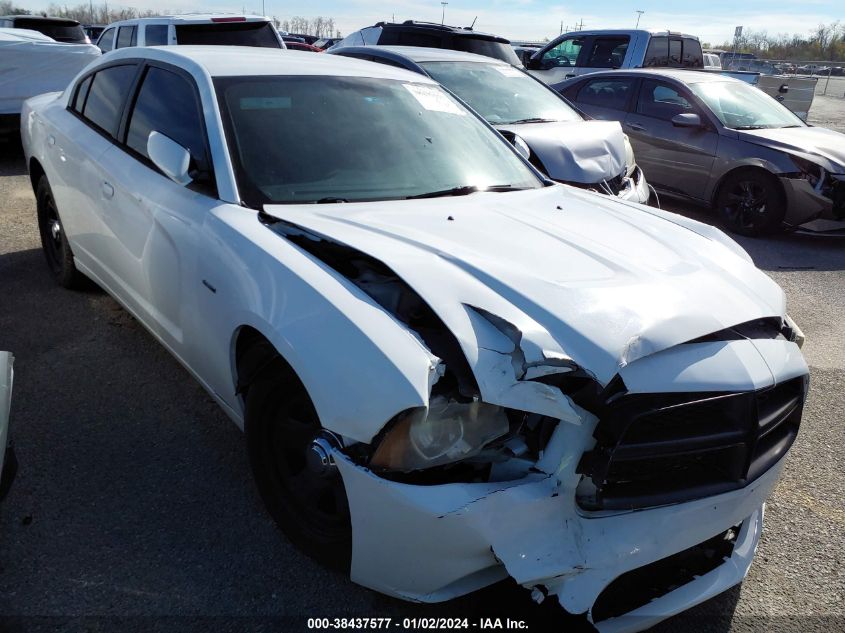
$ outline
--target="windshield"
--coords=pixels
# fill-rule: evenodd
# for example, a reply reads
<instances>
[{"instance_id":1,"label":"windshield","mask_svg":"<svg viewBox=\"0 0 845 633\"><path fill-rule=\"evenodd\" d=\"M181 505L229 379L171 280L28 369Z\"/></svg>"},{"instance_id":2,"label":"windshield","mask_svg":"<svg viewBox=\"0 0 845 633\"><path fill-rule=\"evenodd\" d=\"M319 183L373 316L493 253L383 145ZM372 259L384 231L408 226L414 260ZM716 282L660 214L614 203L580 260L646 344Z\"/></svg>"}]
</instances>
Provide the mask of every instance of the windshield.
<instances>
[{"instance_id":1,"label":"windshield","mask_svg":"<svg viewBox=\"0 0 845 633\"><path fill-rule=\"evenodd\" d=\"M261 76L257 77L225 77L214 79L229 148L235 167L242 198L254 208L269 203L349 202L443 195L465 195L484 188L509 189L537 188L544 184L503 139L437 85L354 77L300 76Z\"/></svg>"},{"instance_id":2,"label":"windshield","mask_svg":"<svg viewBox=\"0 0 845 633\"><path fill-rule=\"evenodd\" d=\"M475 62L427 62L419 64L435 79L467 103L492 125L547 121L581 121L581 116L553 92L518 69L506 65Z\"/></svg>"},{"instance_id":3,"label":"windshield","mask_svg":"<svg viewBox=\"0 0 845 633\"><path fill-rule=\"evenodd\" d=\"M749 129L763 129L805 126L804 122L785 107L760 90L745 83L730 81L723 82L709 82L693 83L688 86L712 111L725 127L738 130Z\"/></svg>"},{"instance_id":4,"label":"windshield","mask_svg":"<svg viewBox=\"0 0 845 633\"><path fill-rule=\"evenodd\" d=\"M176 25L176 35L178 44L185 45L227 45L260 47L281 48L277 35L271 23L262 21L244 21L242 22L217 22L196 24Z\"/></svg>"}]
</instances>

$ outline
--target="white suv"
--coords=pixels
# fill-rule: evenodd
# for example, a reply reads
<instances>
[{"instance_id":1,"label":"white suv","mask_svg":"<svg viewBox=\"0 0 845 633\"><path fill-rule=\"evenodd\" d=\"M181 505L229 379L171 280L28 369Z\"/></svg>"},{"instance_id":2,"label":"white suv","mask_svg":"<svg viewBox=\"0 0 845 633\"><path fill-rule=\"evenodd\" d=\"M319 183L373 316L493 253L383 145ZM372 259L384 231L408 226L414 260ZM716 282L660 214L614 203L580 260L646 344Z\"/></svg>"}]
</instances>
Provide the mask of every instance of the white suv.
<instances>
[{"instance_id":1,"label":"white suv","mask_svg":"<svg viewBox=\"0 0 845 633\"><path fill-rule=\"evenodd\" d=\"M185 14L125 20L110 24L97 41L97 45L104 53L115 49L133 46L194 45L229 45L280 48L286 48L269 17L216 14Z\"/></svg>"}]
</instances>

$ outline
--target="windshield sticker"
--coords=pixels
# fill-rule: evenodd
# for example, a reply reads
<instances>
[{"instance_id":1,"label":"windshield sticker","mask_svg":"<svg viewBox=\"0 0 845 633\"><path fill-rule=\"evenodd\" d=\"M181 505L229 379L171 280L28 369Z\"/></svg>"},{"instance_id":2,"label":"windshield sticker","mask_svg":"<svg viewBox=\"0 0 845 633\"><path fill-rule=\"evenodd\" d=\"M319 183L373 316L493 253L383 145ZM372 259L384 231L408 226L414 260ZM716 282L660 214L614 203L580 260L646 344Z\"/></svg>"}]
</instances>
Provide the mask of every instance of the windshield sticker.
<instances>
[{"instance_id":1,"label":"windshield sticker","mask_svg":"<svg viewBox=\"0 0 845 633\"><path fill-rule=\"evenodd\" d=\"M418 84L403 84L404 86L426 110L459 115L465 115L465 112L441 90L435 86L431 86Z\"/></svg>"},{"instance_id":2,"label":"windshield sticker","mask_svg":"<svg viewBox=\"0 0 845 633\"><path fill-rule=\"evenodd\" d=\"M496 71L507 77L519 77L523 76L523 73L515 67L507 65L493 65Z\"/></svg>"}]
</instances>

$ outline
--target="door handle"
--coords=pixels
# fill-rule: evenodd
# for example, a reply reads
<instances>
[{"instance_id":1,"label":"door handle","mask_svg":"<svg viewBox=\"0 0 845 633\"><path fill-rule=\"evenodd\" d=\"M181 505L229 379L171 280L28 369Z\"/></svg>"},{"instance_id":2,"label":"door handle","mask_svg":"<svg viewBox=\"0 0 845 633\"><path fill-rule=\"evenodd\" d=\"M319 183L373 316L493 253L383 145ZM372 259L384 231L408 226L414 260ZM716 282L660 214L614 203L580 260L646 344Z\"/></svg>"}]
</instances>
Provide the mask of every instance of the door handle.
<instances>
[{"instance_id":1,"label":"door handle","mask_svg":"<svg viewBox=\"0 0 845 633\"><path fill-rule=\"evenodd\" d=\"M626 123L625 125L630 129L636 131L645 131L645 127L639 124L635 123Z\"/></svg>"},{"instance_id":2,"label":"door handle","mask_svg":"<svg viewBox=\"0 0 845 633\"><path fill-rule=\"evenodd\" d=\"M566 74L565 77L566 79L575 77L576 75L573 73L568 73L570 74Z\"/></svg>"},{"instance_id":3,"label":"door handle","mask_svg":"<svg viewBox=\"0 0 845 633\"><path fill-rule=\"evenodd\" d=\"M102 185L101 190L103 198L109 200L113 198L114 194L114 188L107 182L103 182Z\"/></svg>"},{"instance_id":4,"label":"door handle","mask_svg":"<svg viewBox=\"0 0 845 633\"><path fill-rule=\"evenodd\" d=\"M47 144L52 147L53 146L55 145L56 140L54 136L53 135L49 135L47 139Z\"/></svg>"}]
</instances>

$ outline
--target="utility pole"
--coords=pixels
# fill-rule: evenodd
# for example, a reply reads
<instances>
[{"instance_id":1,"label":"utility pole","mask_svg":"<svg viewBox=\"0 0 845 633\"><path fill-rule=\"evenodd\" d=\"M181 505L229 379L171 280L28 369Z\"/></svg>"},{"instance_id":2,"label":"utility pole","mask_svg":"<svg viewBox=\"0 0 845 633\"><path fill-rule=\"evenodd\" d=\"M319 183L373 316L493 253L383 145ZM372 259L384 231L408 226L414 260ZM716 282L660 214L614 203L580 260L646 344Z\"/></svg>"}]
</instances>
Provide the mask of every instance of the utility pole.
<instances>
[{"instance_id":1,"label":"utility pole","mask_svg":"<svg viewBox=\"0 0 845 633\"><path fill-rule=\"evenodd\" d=\"M445 8L448 4L448 2L444 0L439 3L442 5L442 14L441 25L445 24Z\"/></svg>"},{"instance_id":2,"label":"utility pole","mask_svg":"<svg viewBox=\"0 0 845 633\"><path fill-rule=\"evenodd\" d=\"M265 0L262 0L262 16L264 16L266 15L265 6Z\"/></svg>"},{"instance_id":3,"label":"utility pole","mask_svg":"<svg viewBox=\"0 0 845 633\"><path fill-rule=\"evenodd\" d=\"M579 23L576 30L579 31L583 29L583 18L582 18Z\"/></svg>"},{"instance_id":4,"label":"utility pole","mask_svg":"<svg viewBox=\"0 0 845 633\"><path fill-rule=\"evenodd\" d=\"M635 28L638 28L641 16L645 11L641 10L636 10L636 12L638 15L636 24Z\"/></svg>"},{"instance_id":5,"label":"utility pole","mask_svg":"<svg viewBox=\"0 0 845 633\"><path fill-rule=\"evenodd\" d=\"M563 32L563 21L561 21L560 24L560 34L564 33Z\"/></svg>"}]
</instances>

